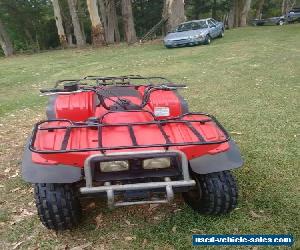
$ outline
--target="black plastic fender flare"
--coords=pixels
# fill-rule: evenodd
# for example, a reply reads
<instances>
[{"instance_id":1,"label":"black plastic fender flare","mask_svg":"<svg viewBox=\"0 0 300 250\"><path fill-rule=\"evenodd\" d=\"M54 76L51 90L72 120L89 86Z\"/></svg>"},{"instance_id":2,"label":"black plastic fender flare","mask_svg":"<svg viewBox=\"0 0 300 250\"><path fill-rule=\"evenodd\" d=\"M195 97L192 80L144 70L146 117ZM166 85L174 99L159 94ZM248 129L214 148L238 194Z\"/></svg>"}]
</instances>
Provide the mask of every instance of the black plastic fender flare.
<instances>
[{"instance_id":1,"label":"black plastic fender flare","mask_svg":"<svg viewBox=\"0 0 300 250\"><path fill-rule=\"evenodd\" d=\"M198 174L206 174L216 172L239 168L243 165L243 160L241 157L240 151L238 147L234 141L230 140L229 142L230 148L225 152L220 153L212 155L206 155L196 158L193 159L189 161L192 172L194 172Z\"/></svg>"},{"instance_id":2,"label":"black plastic fender flare","mask_svg":"<svg viewBox=\"0 0 300 250\"><path fill-rule=\"evenodd\" d=\"M82 168L72 166L59 164L57 165L49 165L37 164L32 162L32 153L29 149L29 144L30 140L28 140L25 146L25 150L23 156L21 167L22 174L22 178L27 182L34 183L74 183L80 181L83 177Z\"/></svg>"}]
</instances>

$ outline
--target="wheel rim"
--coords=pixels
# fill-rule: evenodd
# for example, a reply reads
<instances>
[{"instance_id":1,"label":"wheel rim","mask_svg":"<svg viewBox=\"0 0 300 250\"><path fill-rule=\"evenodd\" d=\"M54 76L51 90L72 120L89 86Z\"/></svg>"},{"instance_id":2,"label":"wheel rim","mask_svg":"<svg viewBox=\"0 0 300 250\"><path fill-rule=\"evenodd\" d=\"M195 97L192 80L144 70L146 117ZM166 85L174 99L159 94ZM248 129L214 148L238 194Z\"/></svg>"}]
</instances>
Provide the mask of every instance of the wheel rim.
<instances>
[{"instance_id":1,"label":"wheel rim","mask_svg":"<svg viewBox=\"0 0 300 250\"><path fill-rule=\"evenodd\" d=\"M190 198L196 201L200 201L202 198L202 193L200 183L198 179L199 178L194 178L194 179L196 183L196 184L187 194Z\"/></svg>"},{"instance_id":2,"label":"wheel rim","mask_svg":"<svg viewBox=\"0 0 300 250\"><path fill-rule=\"evenodd\" d=\"M211 40L209 36L207 38L207 44L210 44Z\"/></svg>"},{"instance_id":3,"label":"wheel rim","mask_svg":"<svg viewBox=\"0 0 300 250\"><path fill-rule=\"evenodd\" d=\"M283 21L280 21L279 24L281 26L284 24Z\"/></svg>"},{"instance_id":4,"label":"wheel rim","mask_svg":"<svg viewBox=\"0 0 300 250\"><path fill-rule=\"evenodd\" d=\"M222 30L221 37L224 37L224 32Z\"/></svg>"}]
</instances>

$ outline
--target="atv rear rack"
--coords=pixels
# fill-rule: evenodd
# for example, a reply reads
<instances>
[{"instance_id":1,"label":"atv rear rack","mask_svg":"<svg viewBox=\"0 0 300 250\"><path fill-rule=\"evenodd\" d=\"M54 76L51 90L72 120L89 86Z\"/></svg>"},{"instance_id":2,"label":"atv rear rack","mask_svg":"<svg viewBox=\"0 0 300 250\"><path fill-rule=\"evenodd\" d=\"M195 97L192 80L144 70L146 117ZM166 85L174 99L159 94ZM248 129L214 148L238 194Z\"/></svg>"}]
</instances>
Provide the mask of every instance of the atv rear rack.
<instances>
[{"instance_id":1,"label":"atv rear rack","mask_svg":"<svg viewBox=\"0 0 300 250\"><path fill-rule=\"evenodd\" d=\"M55 85L54 87L56 88L61 84L67 83L71 83L82 84L83 86L87 85L98 86L112 85L125 86L125 87L130 86L147 86L153 84L164 84L173 83L168 79L164 77L156 76L154 76L146 77L138 75L126 75L124 76L87 76L81 79L68 79L58 80ZM144 81L147 81L147 84L144 83Z\"/></svg>"},{"instance_id":2,"label":"atv rear rack","mask_svg":"<svg viewBox=\"0 0 300 250\"><path fill-rule=\"evenodd\" d=\"M39 122L35 125L29 145L29 149L33 152L41 154L66 153L73 152L101 151L103 153L107 150L118 150L127 149L146 148L161 147L167 150L171 147L176 146L204 145L219 144L229 141L230 137L228 133L224 128L217 120L214 116L200 112L194 112L186 113L180 116L163 120L155 120L147 122L117 123L101 123L104 117L105 116L110 113L115 113L118 111L109 111L99 119L100 123L90 122L73 122L67 119L62 119L44 120ZM72 130L75 129L81 129L84 128L97 129L98 140L98 146L91 148L79 148L67 149L68 144ZM102 135L102 130L106 127L127 127L133 145L105 147L102 144L103 140ZM38 132L43 130L47 130L52 132L56 130L65 130L65 134L64 134L60 149L54 150L44 150L38 149L34 146ZM136 126L148 126L150 125L157 125L157 126L165 140L165 143L153 144L138 144L133 127ZM197 141L189 142L182 142L178 143L170 141L170 140L165 130L163 125L171 123L181 123L187 126L197 138ZM206 141L203 136L193 125L194 122L202 124L209 122L214 122L224 135L224 139L213 141ZM66 126L52 126L42 127L42 125L53 123L56 122L65 122L71 124ZM208 117L205 119L184 120L184 118L193 115L202 115ZM140 110L125 111L128 112L140 112ZM153 112L145 111L154 117Z\"/></svg>"}]
</instances>

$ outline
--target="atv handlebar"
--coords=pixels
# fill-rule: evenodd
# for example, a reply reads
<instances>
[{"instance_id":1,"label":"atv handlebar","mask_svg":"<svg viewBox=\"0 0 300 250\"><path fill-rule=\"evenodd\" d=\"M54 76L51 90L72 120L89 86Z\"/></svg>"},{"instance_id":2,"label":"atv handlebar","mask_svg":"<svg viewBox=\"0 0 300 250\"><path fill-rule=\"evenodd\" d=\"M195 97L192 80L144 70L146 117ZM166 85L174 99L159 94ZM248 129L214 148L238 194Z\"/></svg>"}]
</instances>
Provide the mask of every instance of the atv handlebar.
<instances>
[{"instance_id":1,"label":"atv handlebar","mask_svg":"<svg viewBox=\"0 0 300 250\"><path fill-rule=\"evenodd\" d=\"M98 90L96 86L91 87L89 86L81 86L79 87L76 83L76 87L74 90L66 89L67 88L61 89L57 88L47 89L40 89L40 92L45 95L65 94L69 94L77 92L92 91L94 91L98 97L100 101L100 102L105 109L110 110L110 107L106 105L105 100L106 96L101 94ZM149 100L150 96L150 95L153 91L160 90L164 90L168 91L175 90L179 88L184 88L188 87L184 84L164 83L166 84L154 85L150 85L145 89L144 96L140 105L137 105L141 108L144 108L147 104ZM126 107L126 102L122 99L117 100L119 101L113 101L120 105Z\"/></svg>"}]
</instances>

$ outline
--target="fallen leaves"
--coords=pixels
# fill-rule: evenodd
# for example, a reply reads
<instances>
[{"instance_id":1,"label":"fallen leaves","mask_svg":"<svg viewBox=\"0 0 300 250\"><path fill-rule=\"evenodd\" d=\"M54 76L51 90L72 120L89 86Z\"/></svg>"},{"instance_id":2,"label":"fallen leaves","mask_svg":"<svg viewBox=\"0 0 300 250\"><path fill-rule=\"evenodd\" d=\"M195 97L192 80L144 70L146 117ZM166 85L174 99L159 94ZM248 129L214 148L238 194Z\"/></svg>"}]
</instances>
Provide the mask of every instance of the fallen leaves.
<instances>
[{"instance_id":1,"label":"fallen leaves","mask_svg":"<svg viewBox=\"0 0 300 250\"><path fill-rule=\"evenodd\" d=\"M92 246L92 243L90 242L79 246L77 246L70 249L71 250L81 250L85 249L90 246Z\"/></svg>"},{"instance_id":2,"label":"fallen leaves","mask_svg":"<svg viewBox=\"0 0 300 250\"><path fill-rule=\"evenodd\" d=\"M230 134L235 135L242 135L244 133L236 131L231 131Z\"/></svg>"},{"instance_id":3,"label":"fallen leaves","mask_svg":"<svg viewBox=\"0 0 300 250\"><path fill-rule=\"evenodd\" d=\"M149 207L148 211L150 212L157 209L158 208L160 204L150 204Z\"/></svg>"},{"instance_id":4,"label":"fallen leaves","mask_svg":"<svg viewBox=\"0 0 300 250\"><path fill-rule=\"evenodd\" d=\"M96 206L95 202L92 202L90 203L82 210L86 211L91 210L96 208Z\"/></svg>"},{"instance_id":5,"label":"fallen leaves","mask_svg":"<svg viewBox=\"0 0 300 250\"><path fill-rule=\"evenodd\" d=\"M6 168L4 171L4 173L8 173L13 169L10 168Z\"/></svg>"},{"instance_id":6,"label":"fallen leaves","mask_svg":"<svg viewBox=\"0 0 300 250\"><path fill-rule=\"evenodd\" d=\"M96 229L99 229L102 224L103 220L103 216L101 212L100 214L96 216L95 220L96 224Z\"/></svg>"},{"instance_id":7,"label":"fallen leaves","mask_svg":"<svg viewBox=\"0 0 300 250\"><path fill-rule=\"evenodd\" d=\"M20 187L16 187L18 188L15 188L9 191L12 193L16 192L22 189Z\"/></svg>"},{"instance_id":8,"label":"fallen leaves","mask_svg":"<svg viewBox=\"0 0 300 250\"><path fill-rule=\"evenodd\" d=\"M124 238L126 242L127 241L131 241L136 239L136 237L134 236L128 236Z\"/></svg>"},{"instance_id":9,"label":"fallen leaves","mask_svg":"<svg viewBox=\"0 0 300 250\"><path fill-rule=\"evenodd\" d=\"M21 242L14 243L12 249L16 249L25 241L19 241Z\"/></svg>"},{"instance_id":10,"label":"fallen leaves","mask_svg":"<svg viewBox=\"0 0 300 250\"><path fill-rule=\"evenodd\" d=\"M125 223L129 226L136 226L138 224L133 224L128 220L125 219Z\"/></svg>"},{"instance_id":11,"label":"fallen leaves","mask_svg":"<svg viewBox=\"0 0 300 250\"><path fill-rule=\"evenodd\" d=\"M34 207L32 211L31 211L27 209L23 208L22 207L19 211L16 209L12 210L13 213L19 213L15 215L13 215L12 220L10 223L10 225L14 225L22 221L28 217L32 216L36 214L36 211Z\"/></svg>"},{"instance_id":12,"label":"fallen leaves","mask_svg":"<svg viewBox=\"0 0 300 250\"><path fill-rule=\"evenodd\" d=\"M252 210L250 210L250 216L253 218L263 218L264 216L257 213Z\"/></svg>"}]
</instances>

